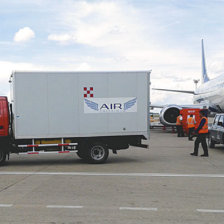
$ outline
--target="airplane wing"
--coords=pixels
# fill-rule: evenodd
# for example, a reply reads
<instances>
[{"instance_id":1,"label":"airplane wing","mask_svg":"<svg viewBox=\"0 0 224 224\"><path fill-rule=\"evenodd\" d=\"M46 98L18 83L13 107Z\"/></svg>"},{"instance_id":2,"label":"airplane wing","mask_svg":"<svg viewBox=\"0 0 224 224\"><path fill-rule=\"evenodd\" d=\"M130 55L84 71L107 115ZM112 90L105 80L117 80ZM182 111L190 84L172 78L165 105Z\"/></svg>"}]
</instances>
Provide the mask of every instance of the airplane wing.
<instances>
[{"instance_id":1,"label":"airplane wing","mask_svg":"<svg viewBox=\"0 0 224 224\"><path fill-rule=\"evenodd\" d=\"M163 108L165 106L163 105L156 105L150 104L150 108L153 110L155 108Z\"/></svg>"},{"instance_id":2,"label":"airplane wing","mask_svg":"<svg viewBox=\"0 0 224 224\"><path fill-rule=\"evenodd\" d=\"M195 92L194 91L182 90L177 90L165 89L155 88L151 88L154 90L167 91L173 92L177 92L191 94L195 94Z\"/></svg>"},{"instance_id":3,"label":"airplane wing","mask_svg":"<svg viewBox=\"0 0 224 224\"><path fill-rule=\"evenodd\" d=\"M154 108L161 108L161 109L165 107L177 106L178 107L183 109L184 108L190 108L205 109L210 109L211 105L204 103L203 104L199 104L185 105L178 105L174 104L168 105L157 105L151 104L150 107L153 111ZM215 106L214 107L215 109Z\"/></svg>"}]
</instances>

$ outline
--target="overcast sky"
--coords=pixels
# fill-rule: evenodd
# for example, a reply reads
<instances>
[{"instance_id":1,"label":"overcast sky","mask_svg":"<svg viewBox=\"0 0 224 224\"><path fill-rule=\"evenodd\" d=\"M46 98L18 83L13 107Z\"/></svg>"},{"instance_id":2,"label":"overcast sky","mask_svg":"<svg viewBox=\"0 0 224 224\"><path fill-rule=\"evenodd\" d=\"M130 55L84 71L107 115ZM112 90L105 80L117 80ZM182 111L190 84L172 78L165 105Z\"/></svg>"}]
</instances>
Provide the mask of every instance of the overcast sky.
<instances>
[{"instance_id":1,"label":"overcast sky","mask_svg":"<svg viewBox=\"0 0 224 224\"><path fill-rule=\"evenodd\" d=\"M207 69L209 77L213 78L224 72L224 0L118 0L112 1L88 0L84 1L72 0L0 0L0 95L8 95L9 89L8 80L11 72L15 70L28 70L105 71L116 70L120 71L133 70L152 70L151 77L151 87L193 90L194 86L192 79L201 79L201 39L204 38ZM192 96L185 94L151 91L151 103L156 104L192 104Z\"/></svg>"}]
</instances>

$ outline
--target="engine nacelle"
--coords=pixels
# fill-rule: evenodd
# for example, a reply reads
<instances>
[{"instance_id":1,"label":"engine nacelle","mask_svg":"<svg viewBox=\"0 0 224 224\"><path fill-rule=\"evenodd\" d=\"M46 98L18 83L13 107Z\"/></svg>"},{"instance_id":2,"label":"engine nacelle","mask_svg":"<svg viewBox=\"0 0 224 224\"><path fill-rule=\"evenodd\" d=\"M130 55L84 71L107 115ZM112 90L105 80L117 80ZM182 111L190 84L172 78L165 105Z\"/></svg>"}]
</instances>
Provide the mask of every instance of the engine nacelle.
<instances>
[{"instance_id":1,"label":"engine nacelle","mask_svg":"<svg viewBox=\"0 0 224 224\"><path fill-rule=\"evenodd\" d=\"M179 114L180 114L180 110L183 108L177 105L169 105L164 107L163 108L160 113L160 121L163 125L168 126L172 126L176 125L176 119Z\"/></svg>"}]
</instances>

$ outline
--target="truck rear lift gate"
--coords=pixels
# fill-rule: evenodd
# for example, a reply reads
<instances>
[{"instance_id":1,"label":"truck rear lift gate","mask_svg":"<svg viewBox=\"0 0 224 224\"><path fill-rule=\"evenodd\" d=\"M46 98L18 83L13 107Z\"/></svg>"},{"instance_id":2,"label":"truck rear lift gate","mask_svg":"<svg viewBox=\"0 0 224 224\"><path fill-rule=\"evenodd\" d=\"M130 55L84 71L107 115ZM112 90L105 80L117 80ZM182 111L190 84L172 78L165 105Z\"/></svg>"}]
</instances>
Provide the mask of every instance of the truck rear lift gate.
<instances>
[{"instance_id":1,"label":"truck rear lift gate","mask_svg":"<svg viewBox=\"0 0 224 224\"><path fill-rule=\"evenodd\" d=\"M71 150L73 151L68 150L64 150L65 145L66 146L70 146L72 147L78 145L77 143L64 143L64 139L62 137L62 143L56 144L34 144L34 139L32 139L32 144L28 145L18 145L19 148L31 148L32 146L33 150L32 151L23 153L18 153L21 154L35 154L52 153L65 153L76 152L79 150ZM36 148L41 147L56 147L54 146L58 147L62 147L63 148L59 151L49 151L51 152L47 151L48 152L40 151L35 151Z\"/></svg>"}]
</instances>

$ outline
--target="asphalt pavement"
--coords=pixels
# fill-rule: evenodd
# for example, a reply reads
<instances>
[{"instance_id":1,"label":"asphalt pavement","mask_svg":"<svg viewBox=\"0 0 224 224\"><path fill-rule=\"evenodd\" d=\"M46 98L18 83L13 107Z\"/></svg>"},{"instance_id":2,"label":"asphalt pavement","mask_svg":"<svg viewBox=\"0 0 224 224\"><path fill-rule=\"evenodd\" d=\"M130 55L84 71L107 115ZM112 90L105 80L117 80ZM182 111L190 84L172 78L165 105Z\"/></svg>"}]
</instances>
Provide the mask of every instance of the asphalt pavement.
<instances>
[{"instance_id":1,"label":"asphalt pavement","mask_svg":"<svg viewBox=\"0 0 224 224\"><path fill-rule=\"evenodd\" d=\"M119 223L125 224L158 223L224 223L224 147L220 145L214 149L210 149L208 158L190 156L194 143L185 138L177 138L175 134L170 131L164 131L157 129L152 131L149 142L149 149L131 147L127 150L119 151L117 155L110 153L107 163L99 165L87 164L74 154L58 155L59 154L43 155L12 155L5 166L0 167L0 223L78 223L114 224ZM199 155L203 153L200 146Z\"/></svg>"}]
</instances>

